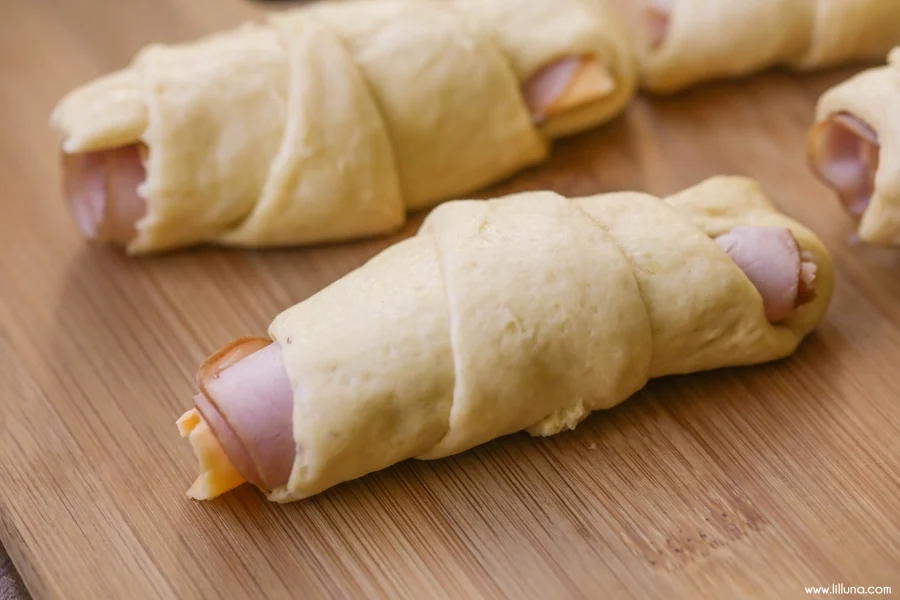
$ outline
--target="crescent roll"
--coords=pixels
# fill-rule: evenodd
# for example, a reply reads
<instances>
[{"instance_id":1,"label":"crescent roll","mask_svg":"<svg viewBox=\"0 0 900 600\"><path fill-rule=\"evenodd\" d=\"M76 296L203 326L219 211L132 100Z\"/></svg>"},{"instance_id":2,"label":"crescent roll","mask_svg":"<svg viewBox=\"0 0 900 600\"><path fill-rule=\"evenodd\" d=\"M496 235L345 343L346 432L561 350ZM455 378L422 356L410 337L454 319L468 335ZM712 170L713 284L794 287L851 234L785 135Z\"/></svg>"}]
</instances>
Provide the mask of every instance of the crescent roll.
<instances>
[{"instance_id":1,"label":"crescent roll","mask_svg":"<svg viewBox=\"0 0 900 600\"><path fill-rule=\"evenodd\" d=\"M637 19L636 46L639 56L641 87L656 93L671 93L704 81L746 75L776 65L802 70L810 70L861 60L879 60L895 45L900 44L900 3L896 0L762 0L740 1L702 0L640 0L643 6Z\"/></svg>"},{"instance_id":2,"label":"crescent roll","mask_svg":"<svg viewBox=\"0 0 900 600\"><path fill-rule=\"evenodd\" d=\"M190 441L202 472L188 493L194 498L211 498L247 481L263 489L273 502L295 501L409 458L439 459L520 430L544 437L573 428L593 411L618 405L655 377L775 360L789 355L822 318L831 297L833 272L829 254L812 232L776 211L753 180L721 176L665 199L628 191L571 200L550 192L528 192L488 201L454 201L439 206L427 218L418 234L385 250L362 267L276 317L266 338L240 338L213 355L200 369L195 407L179 418L180 433Z\"/></svg>"},{"instance_id":3,"label":"crescent roll","mask_svg":"<svg viewBox=\"0 0 900 600\"><path fill-rule=\"evenodd\" d=\"M317 4L270 15L265 21L176 46L151 45L138 54L130 66L73 90L56 106L51 123L61 133L66 193L82 231L89 237L125 246L128 252L136 254L207 243L254 247L293 245L350 239L390 232L402 226L407 210L425 209L451 197L459 197L545 159L551 141L598 125L619 114L634 93L637 72L622 25L597 0L381 0Z\"/></svg>"},{"instance_id":4,"label":"crescent roll","mask_svg":"<svg viewBox=\"0 0 900 600\"><path fill-rule=\"evenodd\" d=\"M835 191L850 214L859 219L858 234L860 239L873 244L900 245L900 46L890 53L887 65L865 71L830 89L819 100L816 112L816 123L810 132L808 150L810 165L819 178Z\"/></svg>"}]
</instances>

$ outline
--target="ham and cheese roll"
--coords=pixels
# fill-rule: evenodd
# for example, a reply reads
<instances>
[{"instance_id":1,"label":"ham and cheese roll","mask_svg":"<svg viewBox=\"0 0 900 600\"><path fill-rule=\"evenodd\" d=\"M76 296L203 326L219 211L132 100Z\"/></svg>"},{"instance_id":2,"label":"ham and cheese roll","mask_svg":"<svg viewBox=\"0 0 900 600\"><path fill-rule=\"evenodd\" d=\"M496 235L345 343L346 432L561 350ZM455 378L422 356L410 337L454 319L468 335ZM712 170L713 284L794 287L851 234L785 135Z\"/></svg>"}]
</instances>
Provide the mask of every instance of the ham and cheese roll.
<instances>
[{"instance_id":1,"label":"ham and cheese roll","mask_svg":"<svg viewBox=\"0 0 900 600\"><path fill-rule=\"evenodd\" d=\"M858 220L858 235L861 240L873 244L900 245L900 47L891 52L886 66L867 70L828 90L819 100L816 112L816 123L810 132L808 148L809 161L814 173L827 185L833 189L850 214Z\"/></svg>"},{"instance_id":2,"label":"ham and cheese roll","mask_svg":"<svg viewBox=\"0 0 900 600\"><path fill-rule=\"evenodd\" d=\"M622 25L597 0L383 0L317 4L271 15L263 24L254 24L178 46L150 45L128 67L72 91L55 108L51 122L62 136L64 190L85 236L121 245L136 254L207 243L257 247L336 241L386 233L401 227L407 213L471 192L545 159L551 141L603 123L621 111L635 91L636 70Z\"/></svg>"},{"instance_id":3,"label":"ham and cheese roll","mask_svg":"<svg viewBox=\"0 0 900 600\"><path fill-rule=\"evenodd\" d=\"M529 192L488 201L457 201L444 204L430 214L417 235L392 246L355 271L276 317L266 338L240 338L212 356L201 368L195 406L177 421L199 460L201 474L188 493L196 499L212 498L248 480L277 502L298 500L409 458L438 459L520 430L544 437L573 428L592 411L616 406L642 387L650 378L774 360L789 355L822 318L832 294L833 268L826 249L810 231L775 210L753 180L720 176L664 200L640 193L615 193L571 200L550 192Z\"/></svg>"},{"instance_id":4,"label":"ham and cheese roll","mask_svg":"<svg viewBox=\"0 0 900 600\"><path fill-rule=\"evenodd\" d=\"M642 5L633 21L636 25L636 47L639 55L641 87L655 93L672 93L703 81L741 76L778 65L801 70L810 70L861 60L879 60L893 46L900 43L900 3L896 0L763 0L741 1L701 0L638 0Z\"/></svg>"}]
</instances>

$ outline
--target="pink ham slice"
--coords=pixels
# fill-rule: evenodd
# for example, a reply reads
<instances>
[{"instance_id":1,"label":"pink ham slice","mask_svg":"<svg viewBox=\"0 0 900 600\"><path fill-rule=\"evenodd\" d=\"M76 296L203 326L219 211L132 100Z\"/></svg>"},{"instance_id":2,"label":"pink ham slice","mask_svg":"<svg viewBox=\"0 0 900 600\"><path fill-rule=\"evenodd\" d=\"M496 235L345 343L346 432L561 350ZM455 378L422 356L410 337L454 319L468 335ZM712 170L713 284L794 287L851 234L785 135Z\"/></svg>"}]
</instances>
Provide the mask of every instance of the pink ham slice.
<instances>
[{"instance_id":1,"label":"pink ham slice","mask_svg":"<svg viewBox=\"0 0 900 600\"><path fill-rule=\"evenodd\" d=\"M802 253L792 233L784 228L757 226L739 226L716 238L716 242L742 270L761 295L766 317L773 324L788 318L795 309L813 298L816 266L809 255Z\"/></svg>"},{"instance_id":2,"label":"pink ham slice","mask_svg":"<svg viewBox=\"0 0 900 600\"><path fill-rule=\"evenodd\" d=\"M646 0L645 11L645 22L647 29L647 37L651 49L657 49L661 47L667 36L670 23L671 14L674 0Z\"/></svg>"},{"instance_id":3,"label":"pink ham slice","mask_svg":"<svg viewBox=\"0 0 900 600\"><path fill-rule=\"evenodd\" d=\"M62 161L64 190L77 224L86 238L125 246L136 234L136 223L146 214L146 203L136 192L145 177L142 153L147 149L139 143L127 146L108 150L77 154L63 154Z\"/></svg>"},{"instance_id":4,"label":"pink ham slice","mask_svg":"<svg viewBox=\"0 0 900 600\"><path fill-rule=\"evenodd\" d=\"M848 113L836 113L817 124L810 133L808 148L808 156L811 167L816 175L827 185L835 190L848 211L856 217L861 216L867 209L875 188L875 175L878 167L880 146L876 132L861 120Z\"/></svg>"},{"instance_id":5,"label":"pink ham slice","mask_svg":"<svg viewBox=\"0 0 900 600\"><path fill-rule=\"evenodd\" d=\"M237 339L213 355L201 366L198 376L201 393L194 397L196 407L207 423L234 467L244 479L264 489L271 489L288 481L295 454L292 423L293 405L293 390L282 363L281 345L264 338L248 338Z\"/></svg>"}]
</instances>

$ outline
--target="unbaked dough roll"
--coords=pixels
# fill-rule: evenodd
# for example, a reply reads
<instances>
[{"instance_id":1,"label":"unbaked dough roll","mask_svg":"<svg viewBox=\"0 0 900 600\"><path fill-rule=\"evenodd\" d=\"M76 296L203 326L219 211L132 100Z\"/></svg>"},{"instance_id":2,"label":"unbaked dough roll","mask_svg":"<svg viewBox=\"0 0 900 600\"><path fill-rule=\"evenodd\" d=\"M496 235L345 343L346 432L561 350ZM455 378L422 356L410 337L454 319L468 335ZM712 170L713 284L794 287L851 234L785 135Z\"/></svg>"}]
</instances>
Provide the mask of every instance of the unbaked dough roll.
<instances>
[{"instance_id":1,"label":"unbaked dough roll","mask_svg":"<svg viewBox=\"0 0 900 600\"><path fill-rule=\"evenodd\" d=\"M900 47L890 54L887 66L867 70L828 90L819 100L816 111L816 123L810 134L808 150L811 167L820 179L835 191L851 215L859 218L858 234L861 240L875 244L900 245L900 107Z\"/></svg>"},{"instance_id":2,"label":"unbaked dough roll","mask_svg":"<svg viewBox=\"0 0 900 600\"><path fill-rule=\"evenodd\" d=\"M550 192L529 192L489 201L455 201L433 210L416 236L392 246L355 271L276 317L269 329L270 339L240 339L217 353L201 368L196 406L179 420L180 432L191 441L203 471L189 495L207 499L247 480L266 490L271 501L297 500L409 458L434 459L458 453L495 438L522 430L545 437L574 427L591 412L621 403L653 377L769 361L789 355L822 318L832 293L832 266L825 248L811 232L773 209L755 182L740 178L716 178L664 200L640 193L616 193L571 200Z\"/></svg>"},{"instance_id":3,"label":"unbaked dough roll","mask_svg":"<svg viewBox=\"0 0 900 600\"><path fill-rule=\"evenodd\" d=\"M471 192L546 158L550 140L600 124L621 111L635 90L636 69L620 24L595 0L457 0L381 0L319 4L271 15L264 24L253 24L183 45L146 47L128 68L76 89L59 103L51 120L63 136L64 178L81 227L88 236L125 245L130 253L142 253L206 242L246 246L289 245L348 239L393 231L404 222L406 210L417 210Z\"/></svg>"},{"instance_id":4,"label":"unbaked dough roll","mask_svg":"<svg viewBox=\"0 0 900 600\"><path fill-rule=\"evenodd\" d=\"M893 0L817 0L811 39L806 51L797 59L792 61L792 66L802 69L817 69L860 60L878 61L894 46L900 43L900 2Z\"/></svg>"},{"instance_id":5,"label":"unbaked dough roll","mask_svg":"<svg viewBox=\"0 0 900 600\"><path fill-rule=\"evenodd\" d=\"M742 76L776 65L800 69L813 69L847 62L881 57L900 40L900 3L896 0L780 0L729 1L709 0L639 0L642 7L634 20L637 26L636 40L642 87L656 93L672 93L701 82L715 79Z\"/></svg>"}]
</instances>

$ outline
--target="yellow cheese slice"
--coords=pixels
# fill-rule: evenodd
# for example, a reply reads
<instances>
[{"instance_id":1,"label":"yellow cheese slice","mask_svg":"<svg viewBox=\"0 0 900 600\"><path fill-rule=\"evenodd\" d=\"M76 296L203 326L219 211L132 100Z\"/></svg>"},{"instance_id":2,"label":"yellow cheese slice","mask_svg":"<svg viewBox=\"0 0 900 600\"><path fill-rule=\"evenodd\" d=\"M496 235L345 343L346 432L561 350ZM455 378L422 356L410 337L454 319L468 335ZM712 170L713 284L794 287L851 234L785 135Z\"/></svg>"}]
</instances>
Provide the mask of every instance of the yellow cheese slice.
<instances>
[{"instance_id":1,"label":"yellow cheese slice","mask_svg":"<svg viewBox=\"0 0 900 600\"><path fill-rule=\"evenodd\" d=\"M610 71L594 59L582 61L572 78L566 90L551 104L546 108L545 117L551 117L596 101L612 93L616 88L616 83Z\"/></svg>"},{"instance_id":2,"label":"yellow cheese slice","mask_svg":"<svg viewBox=\"0 0 900 600\"><path fill-rule=\"evenodd\" d=\"M200 474L187 492L188 497L198 500L207 500L225 493L239 486L245 481L234 467L206 422L195 408L184 413L178 420L177 425L181 436L189 440L200 467Z\"/></svg>"}]
</instances>

